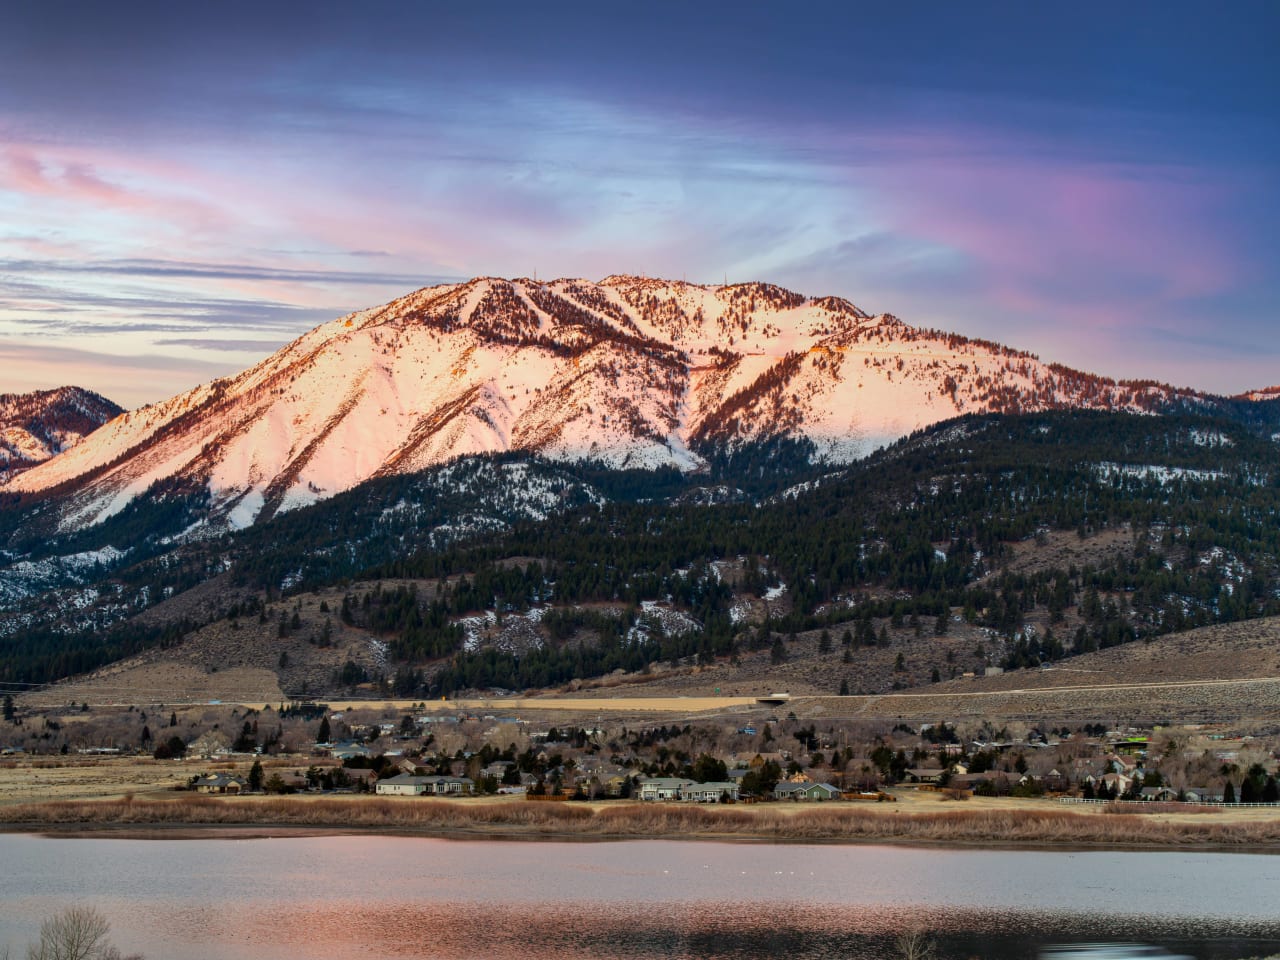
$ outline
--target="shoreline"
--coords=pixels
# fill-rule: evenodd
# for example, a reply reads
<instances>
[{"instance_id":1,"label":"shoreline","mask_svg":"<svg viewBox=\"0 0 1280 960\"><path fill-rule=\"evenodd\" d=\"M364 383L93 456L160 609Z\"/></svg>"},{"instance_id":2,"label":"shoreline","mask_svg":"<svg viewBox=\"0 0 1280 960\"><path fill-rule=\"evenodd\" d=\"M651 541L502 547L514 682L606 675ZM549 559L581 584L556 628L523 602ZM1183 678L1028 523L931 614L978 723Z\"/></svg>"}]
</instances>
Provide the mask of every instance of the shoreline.
<instances>
[{"instance_id":1,"label":"shoreline","mask_svg":"<svg viewBox=\"0 0 1280 960\"><path fill-rule=\"evenodd\" d=\"M1097 811L955 809L924 812L827 805L801 809L771 805L697 807L614 802L602 804L531 804L524 800L495 803L389 798L309 798L305 800L191 797L178 799L45 802L0 809L0 832L37 834L58 839L250 839L380 835L465 840L592 842L659 840L779 844L882 844L952 848L1067 850L1154 850L1280 854L1280 818L1224 822L1215 818L1163 819L1144 814Z\"/></svg>"}]
</instances>

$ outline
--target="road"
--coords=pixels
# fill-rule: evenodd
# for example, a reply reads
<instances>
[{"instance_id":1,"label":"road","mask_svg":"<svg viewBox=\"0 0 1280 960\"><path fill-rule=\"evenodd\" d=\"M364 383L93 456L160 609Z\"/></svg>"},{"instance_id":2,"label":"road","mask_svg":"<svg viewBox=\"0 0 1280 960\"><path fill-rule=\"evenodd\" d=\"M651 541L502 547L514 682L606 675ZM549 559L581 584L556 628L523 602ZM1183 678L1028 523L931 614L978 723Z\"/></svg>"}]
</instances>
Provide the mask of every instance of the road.
<instances>
[{"instance_id":1,"label":"road","mask_svg":"<svg viewBox=\"0 0 1280 960\"><path fill-rule=\"evenodd\" d=\"M968 691L932 690L844 696L794 696L786 704L767 706L759 703L756 697L618 697L596 698L473 698L427 701L423 705L427 711L465 711L485 714L539 711L553 711L588 715L594 713L708 714L752 708L793 711L818 701L830 707L847 707L850 713L862 713L870 706L883 703L957 700L967 701L1025 696L1082 696L1123 693L1146 694L1162 691L1241 688L1256 697L1259 687L1274 687L1275 697L1280 701L1280 677L1262 677L1162 682L1084 684L1021 687L1012 689ZM334 699L325 701L334 709L351 709L387 704L397 709L408 709L424 702L417 700L352 700Z\"/></svg>"}]
</instances>

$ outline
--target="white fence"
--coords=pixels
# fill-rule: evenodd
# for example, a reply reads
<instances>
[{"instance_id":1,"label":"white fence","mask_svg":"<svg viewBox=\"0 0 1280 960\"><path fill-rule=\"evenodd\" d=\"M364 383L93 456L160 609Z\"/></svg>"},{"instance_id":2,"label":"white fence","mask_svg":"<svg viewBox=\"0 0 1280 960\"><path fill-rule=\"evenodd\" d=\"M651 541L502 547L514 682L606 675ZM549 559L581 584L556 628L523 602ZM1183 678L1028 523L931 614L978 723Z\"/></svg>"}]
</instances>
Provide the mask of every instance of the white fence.
<instances>
[{"instance_id":1,"label":"white fence","mask_svg":"<svg viewBox=\"0 0 1280 960\"><path fill-rule=\"evenodd\" d=\"M1130 804L1138 806L1154 804L1170 804L1175 803L1187 806L1246 808L1266 808L1273 809L1280 808L1280 803L1264 803L1260 802L1240 803L1228 803L1221 801L1192 801L1162 800L1095 799L1068 797L1061 797L1057 800L1062 803L1089 804Z\"/></svg>"}]
</instances>

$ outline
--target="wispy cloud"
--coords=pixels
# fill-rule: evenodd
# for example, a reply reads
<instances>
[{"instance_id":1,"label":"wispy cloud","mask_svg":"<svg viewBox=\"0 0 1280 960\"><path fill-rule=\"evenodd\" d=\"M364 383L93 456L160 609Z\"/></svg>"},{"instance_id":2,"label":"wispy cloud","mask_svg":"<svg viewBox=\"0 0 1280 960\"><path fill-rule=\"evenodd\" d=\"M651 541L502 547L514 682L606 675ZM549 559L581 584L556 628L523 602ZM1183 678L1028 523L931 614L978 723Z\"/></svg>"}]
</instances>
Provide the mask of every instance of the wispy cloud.
<instances>
[{"instance_id":1,"label":"wispy cloud","mask_svg":"<svg viewBox=\"0 0 1280 960\"><path fill-rule=\"evenodd\" d=\"M417 285L453 282L457 277L428 276L400 273L386 273L321 269L298 269L244 264L206 263L151 259L113 259L86 261L0 259L0 272L26 274L74 274L245 280L329 285L333 286L362 285L394 286L408 288ZM381 254L357 252L355 256L381 256Z\"/></svg>"},{"instance_id":2,"label":"wispy cloud","mask_svg":"<svg viewBox=\"0 0 1280 960\"><path fill-rule=\"evenodd\" d=\"M196 384L237 372L244 367L242 362L216 362L164 353L138 353L127 356L63 345L18 343L0 338L0 364L5 368L4 389L9 392L25 392L60 385L85 385L129 409L185 391Z\"/></svg>"},{"instance_id":3,"label":"wispy cloud","mask_svg":"<svg viewBox=\"0 0 1280 960\"><path fill-rule=\"evenodd\" d=\"M153 341L158 346L184 346L202 350L243 353L257 351L265 355L274 351L285 344L285 340L273 341L246 339L175 338L166 338Z\"/></svg>"}]
</instances>

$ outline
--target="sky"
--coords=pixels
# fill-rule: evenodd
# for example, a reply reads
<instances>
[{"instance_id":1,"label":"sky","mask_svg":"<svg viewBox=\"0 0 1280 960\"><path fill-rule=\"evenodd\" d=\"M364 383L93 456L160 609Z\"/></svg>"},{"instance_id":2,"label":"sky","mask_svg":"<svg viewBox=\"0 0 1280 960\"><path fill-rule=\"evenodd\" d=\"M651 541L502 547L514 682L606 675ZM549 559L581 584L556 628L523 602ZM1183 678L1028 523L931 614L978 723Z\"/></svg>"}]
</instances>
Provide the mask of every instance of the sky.
<instances>
[{"instance_id":1,"label":"sky","mask_svg":"<svg viewBox=\"0 0 1280 960\"><path fill-rule=\"evenodd\" d=\"M812 296L837 295L912 323L1002 342L1048 359L1117 378L1149 378L1229 394L1280 382L1280 3L990 3L476 4L109 4L0 4L0 394L78 383L131 408L243 369L316 324L435 283L480 276L601 277L625 272L708 283L766 280Z\"/></svg>"}]
</instances>

